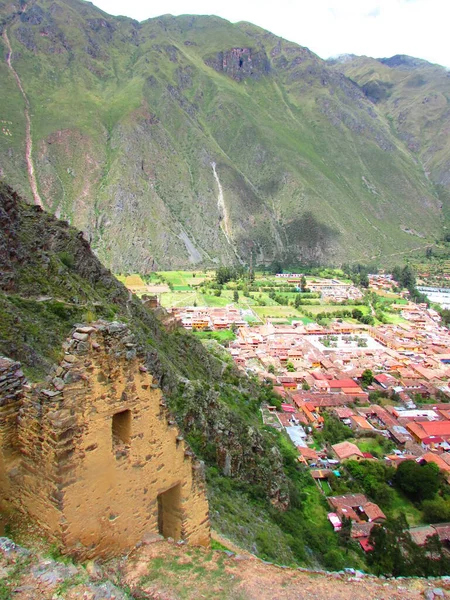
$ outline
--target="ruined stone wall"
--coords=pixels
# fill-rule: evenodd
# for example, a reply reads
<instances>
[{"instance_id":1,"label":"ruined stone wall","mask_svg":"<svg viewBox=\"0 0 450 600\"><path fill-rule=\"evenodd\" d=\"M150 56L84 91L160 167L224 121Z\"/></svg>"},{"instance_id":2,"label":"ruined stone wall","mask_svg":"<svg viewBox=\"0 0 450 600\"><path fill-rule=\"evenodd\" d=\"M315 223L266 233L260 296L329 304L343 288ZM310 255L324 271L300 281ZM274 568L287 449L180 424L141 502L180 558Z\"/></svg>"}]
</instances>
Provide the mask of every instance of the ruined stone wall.
<instances>
[{"instance_id":1,"label":"ruined stone wall","mask_svg":"<svg viewBox=\"0 0 450 600\"><path fill-rule=\"evenodd\" d=\"M5 500L10 494L10 478L8 474L12 469L14 474L15 465L20 461L20 455L18 450L17 429L17 415L24 395L25 377L20 367L20 363L1 357L0 358L0 487L1 493L0 502Z\"/></svg>"},{"instance_id":2,"label":"ruined stone wall","mask_svg":"<svg viewBox=\"0 0 450 600\"><path fill-rule=\"evenodd\" d=\"M22 459L19 477L15 478L13 494L28 514L68 551L82 558L114 555L130 549L147 534L159 533L195 544L209 545L209 527L208 508L201 465L196 461L167 410L160 391L137 354L133 339L124 325L99 323L91 327L79 327L65 345L64 359L54 370L45 387L36 387L23 398L19 413L17 438Z\"/></svg>"}]
</instances>

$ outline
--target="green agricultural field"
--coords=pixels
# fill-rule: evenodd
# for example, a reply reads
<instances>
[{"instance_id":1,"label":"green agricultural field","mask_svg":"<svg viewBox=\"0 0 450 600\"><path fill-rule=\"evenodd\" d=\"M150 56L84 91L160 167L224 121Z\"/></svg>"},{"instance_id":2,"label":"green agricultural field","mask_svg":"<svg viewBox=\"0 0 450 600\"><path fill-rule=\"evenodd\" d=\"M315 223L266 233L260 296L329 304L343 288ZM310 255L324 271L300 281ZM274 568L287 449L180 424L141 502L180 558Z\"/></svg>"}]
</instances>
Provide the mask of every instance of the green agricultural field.
<instances>
[{"instance_id":1,"label":"green agricultural field","mask_svg":"<svg viewBox=\"0 0 450 600\"><path fill-rule=\"evenodd\" d=\"M408 321L399 315L395 313L384 313L387 321L390 324L403 324L408 323Z\"/></svg>"},{"instance_id":2,"label":"green agricultural field","mask_svg":"<svg viewBox=\"0 0 450 600\"><path fill-rule=\"evenodd\" d=\"M323 304L317 305L305 306L305 310L313 314L324 313L330 313L341 310L351 310L357 309L361 310L364 314L368 314L370 310L366 305L332 305Z\"/></svg>"},{"instance_id":3,"label":"green agricultural field","mask_svg":"<svg viewBox=\"0 0 450 600\"><path fill-rule=\"evenodd\" d=\"M225 329L224 330L212 331L194 331L193 334L200 339L213 339L221 343L228 342L232 341L236 339L236 336L231 329Z\"/></svg>"},{"instance_id":4,"label":"green agricultural field","mask_svg":"<svg viewBox=\"0 0 450 600\"><path fill-rule=\"evenodd\" d=\"M162 277L170 284L174 286L174 290L178 289L181 291L185 291L190 290L194 286L202 284L206 279L210 279L213 275L213 273L206 273L203 271L182 271L161 271L157 274Z\"/></svg>"},{"instance_id":5,"label":"green agricultural field","mask_svg":"<svg viewBox=\"0 0 450 600\"><path fill-rule=\"evenodd\" d=\"M199 301L198 306L220 307L224 307L230 304L232 300L223 295L217 296L210 294L199 294L200 302Z\"/></svg>"},{"instance_id":6,"label":"green agricultural field","mask_svg":"<svg viewBox=\"0 0 450 600\"><path fill-rule=\"evenodd\" d=\"M269 306L261 307L259 306L253 307L254 312L261 317L266 318L285 318L296 317L300 320L303 316L302 314L293 307L289 307L277 305L278 306Z\"/></svg>"},{"instance_id":7,"label":"green agricultural field","mask_svg":"<svg viewBox=\"0 0 450 600\"><path fill-rule=\"evenodd\" d=\"M166 308L174 307L193 306L195 302L199 306L203 305L203 299L201 294L196 292L169 292L161 294L160 299L161 305Z\"/></svg>"}]
</instances>

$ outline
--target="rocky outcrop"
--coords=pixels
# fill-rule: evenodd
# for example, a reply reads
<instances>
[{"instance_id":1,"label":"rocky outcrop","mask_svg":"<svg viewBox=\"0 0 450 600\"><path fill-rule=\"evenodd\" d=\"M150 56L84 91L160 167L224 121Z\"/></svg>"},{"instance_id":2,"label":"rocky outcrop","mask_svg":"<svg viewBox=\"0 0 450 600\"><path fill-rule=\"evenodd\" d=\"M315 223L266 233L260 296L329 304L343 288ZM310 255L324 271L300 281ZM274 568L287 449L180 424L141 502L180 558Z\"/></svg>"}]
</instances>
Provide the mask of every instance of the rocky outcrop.
<instances>
[{"instance_id":1,"label":"rocky outcrop","mask_svg":"<svg viewBox=\"0 0 450 600\"><path fill-rule=\"evenodd\" d=\"M278 448L270 446L267 440L256 427L250 426L231 412L219 399L219 393L213 389L207 389L194 383L187 382L183 387L183 404L177 412L180 425L184 430L197 432L203 446L208 448L209 453L213 453L213 458L223 474L252 484L264 489L272 504L282 511L289 506L289 496L286 477L283 471L282 459Z\"/></svg>"},{"instance_id":2,"label":"rocky outcrop","mask_svg":"<svg viewBox=\"0 0 450 600\"><path fill-rule=\"evenodd\" d=\"M214 57L205 59L205 63L219 72L223 72L237 81L241 81L249 77L258 79L270 72L270 63L264 50L257 51L248 47L246 48L233 48L229 50L218 52Z\"/></svg>"}]
</instances>

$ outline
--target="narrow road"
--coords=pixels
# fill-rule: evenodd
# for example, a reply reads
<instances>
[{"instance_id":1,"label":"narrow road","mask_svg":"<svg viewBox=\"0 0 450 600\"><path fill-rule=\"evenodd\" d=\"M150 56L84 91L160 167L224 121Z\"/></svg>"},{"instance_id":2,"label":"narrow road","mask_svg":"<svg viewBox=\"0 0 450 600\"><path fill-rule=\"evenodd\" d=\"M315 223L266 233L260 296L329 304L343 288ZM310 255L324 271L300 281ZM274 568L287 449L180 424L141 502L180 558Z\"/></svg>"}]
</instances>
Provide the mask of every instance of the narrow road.
<instances>
[{"instance_id":1,"label":"narrow road","mask_svg":"<svg viewBox=\"0 0 450 600\"><path fill-rule=\"evenodd\" d=\"M29 181L35 204L43 208L43 203L38 191L37 181L35 175L32 154L32 140L31 129L30 106L28 99L23 87L19 76L12 64L12 48L7 33L6 27L3 32L3 38L8 51L6 57L7 65L14 77L24 99L25 106L24 110L26 122L26 149L25 156Z\"/></svg>"}]
</instances>

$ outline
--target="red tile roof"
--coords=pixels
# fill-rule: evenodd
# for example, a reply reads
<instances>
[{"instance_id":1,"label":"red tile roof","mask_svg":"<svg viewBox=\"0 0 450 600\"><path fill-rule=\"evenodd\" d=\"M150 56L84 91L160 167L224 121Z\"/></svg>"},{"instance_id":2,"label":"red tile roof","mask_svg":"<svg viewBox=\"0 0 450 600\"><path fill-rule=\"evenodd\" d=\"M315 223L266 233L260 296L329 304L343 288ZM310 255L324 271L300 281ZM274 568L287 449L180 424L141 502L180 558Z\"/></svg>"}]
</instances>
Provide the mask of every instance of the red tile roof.
<instances>
[{"instance_id":1,"label":"red tile roof","mask_svg":"<svg viewBox=\"0 0 450 600\"><path fill-rule=\"evenodd\" d=\"M421 426L427 435L450 436L450 421L438 421L434 422L422 422Z\"/></svg>"},{"instance_id":2,"label":"red tile roof","mask_svg":"<svg viewBox=\"0 0 450 600\"><path fill-rule=\"evenodd\" d=\"M356 455L363 458L363 454L359 448L354 444L346 441L339 443L331 446L333 450L341 461L349 458L352 456Z\"/></svg>"},{"instance_id":3,"label":"red tile roof","mask_svg":"<svg viewBox=\"0 0 450 600\"><path fill-rule=\"evenodd\" d=\"M371 522L382 519L386 519L386 516L377 504L371 502L367 502L367 503L363 505L363 509L368 518Z\"/></svg>"},{"instance_id":4,"label":"red tile roof","mask_svg":"<svg viewBox=\"0 0 450 600\"><path fill-rule=\"evenodd\" d=\"M316 451L312 448L307 447L303 447L297 446L297 448L299 452L304 458L309 459L317 459L318 455Z\"/></svg>"},{"instance_id":5,"label":"red tile roof","mask_svg":"<svg viewBox=\"0 0 450 600\"><path fill-rule=\"evenodd\" d=\"M339 380L331 380L329 383L330 388L359 388L359 386L354 380L350 379L343 379Z\"/></svg>"}]
</instances>

